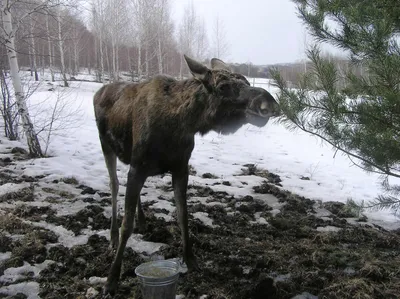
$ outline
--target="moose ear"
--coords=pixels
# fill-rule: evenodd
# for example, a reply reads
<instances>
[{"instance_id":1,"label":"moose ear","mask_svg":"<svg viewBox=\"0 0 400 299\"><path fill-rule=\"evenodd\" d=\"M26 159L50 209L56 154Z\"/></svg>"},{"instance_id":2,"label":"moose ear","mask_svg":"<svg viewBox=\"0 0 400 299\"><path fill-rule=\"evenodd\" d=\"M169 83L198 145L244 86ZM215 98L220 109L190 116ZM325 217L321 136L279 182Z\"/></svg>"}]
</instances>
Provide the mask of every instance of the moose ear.
<instances>
[{"instance_id":1,"label":"moose ear","mask_svg":"<svg viewBox=\"0 0 400 299\"><path fill-rule=\"evenodd\" d=\"M232 72L231 68L224 62L221 60L217 58L212 58L211 61L211 68L214 70L225 70L229 72Z\"/></svg>"},{"instance_id":2,"label":"moose ear","mask_svg":"<svg viewBox=\"0 0 400 299\"><path fill-rule=\"evenodd\" d=\"M184 54L184 57L188 66L190 71L195 78L200 80L201 81L207 80L206 79L208 73L209 75L210 70L207 67L200 63L190 58Z\"/></svg>"}]
</instances>

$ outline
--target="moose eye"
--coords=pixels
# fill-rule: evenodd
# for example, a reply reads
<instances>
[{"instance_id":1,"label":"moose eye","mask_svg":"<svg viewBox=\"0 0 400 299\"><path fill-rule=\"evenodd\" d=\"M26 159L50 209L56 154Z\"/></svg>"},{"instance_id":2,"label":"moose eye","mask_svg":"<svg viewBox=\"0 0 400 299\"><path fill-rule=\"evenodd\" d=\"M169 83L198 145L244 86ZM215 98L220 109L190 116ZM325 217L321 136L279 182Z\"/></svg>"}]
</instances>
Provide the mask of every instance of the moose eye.
<instances>
[{"instance_id":1,"label":"moose eye","mask_svg":"<svg viewBox=\"0 0 400 299\"><path fill-rule=\"evenodd\" d=\"M226 84L223 84L220 86L220 90L224 93L229 93L232 88L232 85L228 83L224 83Z\"/></svg>"},{"instance_id":2,"label":"moose eye","mask_svg":"<svg viewBox=\"0 0 400 299\"><path fill-rule=\"evenodd\" d=\"M232 97L238 94L238 88L235 84L229 83L224 83L220 85L219 88L221 94L226 97Z\"/></svg>"}]
</instances>

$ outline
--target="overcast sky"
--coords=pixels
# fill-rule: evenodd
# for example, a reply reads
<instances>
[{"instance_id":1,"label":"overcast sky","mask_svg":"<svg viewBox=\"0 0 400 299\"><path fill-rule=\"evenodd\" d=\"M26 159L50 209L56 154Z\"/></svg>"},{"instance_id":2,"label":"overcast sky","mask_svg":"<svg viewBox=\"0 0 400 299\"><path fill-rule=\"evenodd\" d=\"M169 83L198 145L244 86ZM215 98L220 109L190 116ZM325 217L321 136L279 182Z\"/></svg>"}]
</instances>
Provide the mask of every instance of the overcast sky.
<instances>
[{"instance_id":1,"label":"overcast sky","mask_svg":"<svg viewBox=\"0 0 400 299\"><path fill-rule=\"evenodd\" d=\"M174 19L180 22L182 17L185 5L193 1L194 6L197 14L205 18L205 22L210 36L213 24L217 15L223 21L226 32L226 37L230 45L230 54L226 60L232 62L243 62L250 61L256 64L265 64L291 62L304 58L305 34L306 30L300 19L297 15L295 5L290 0L172 0L173 14ZM306 41L311 42L311 37L307 36Z\"/></svg>"}]
</instances>

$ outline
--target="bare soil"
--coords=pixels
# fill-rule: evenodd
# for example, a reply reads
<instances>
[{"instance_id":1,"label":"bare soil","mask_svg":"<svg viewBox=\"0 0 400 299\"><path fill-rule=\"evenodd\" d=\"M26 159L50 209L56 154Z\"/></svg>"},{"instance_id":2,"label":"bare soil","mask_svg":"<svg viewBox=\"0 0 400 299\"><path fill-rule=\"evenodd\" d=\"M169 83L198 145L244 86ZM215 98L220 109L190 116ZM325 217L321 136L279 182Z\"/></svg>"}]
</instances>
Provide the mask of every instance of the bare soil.
<instances>
[{"instance_id":1,"label":"bare soil","mask_svg":"<svg viewBox=\"0 0 400 299\"><path fill-rule=\"evenodd\" d=\"M181 274L178 284L177 294L183 294L187 298L197 298L206 293L212 299L235 298L290 298L306 292L320 298L386 298L400 298L400 231L387 231L362 219L358 225L349 224L346 218L354 216L343 204L331 202L323 204L291 193L280 188L281 179L276 174L264 173L265 183L253 188L253 193L241 198L237 198L225 192L214 191L210 186L189 186L189 196L207 197L209 202L219 202L230 208L229 213L222 205L189 204L189 212L207 212L216 227L209 227L190 215L190 229L195 254L202 269L198 272ZM84 298L89 288L93 287L99 294L89 298L103 298L101 285L93 285L87 280L91 277L107 277L114 253L109 249L109 243L105 237L94 234L90 236L86 244L67 248L61 245L53 232L30 225L26 220L39 222L43 220L56 225L60 225L78 235L82 234L82 230L90 227L94 230L109 229L110 220L103 215L104 207L110 204L108 192L101 192L79 184L71 178L63 180L76 188L76 194L87 194L88 206L75 214L60 217L51 206L37 207L28 205L34 198L34 189L43 177L22 179L5 168L0 173L1 183L12 183L32 182L31 187L3 196L0 202L11 203L17 199L25 202L12 208L2 209L5 214L0 217L0 252L11 252L11 257L0 263L0 276L7 268L23 266L24 261L33 264L49 260L56 261L40 272L39 277L24 278L40 283L40 298ZM168 222L154 216L155 210L150 208L151 203L143 203L147 221L147 230L143 237L145 241L161 242L167 244L158 254L168 258L181 257L181 244L180 231L176 221ZM135 267L149 258L126 248L119 291L114 298L142 298L134 272ZM283 204L278 214L272 213L272 208L261 197L273 194ZM318 217L317 209L326 209L332 213L328 217ZM337 227L339 231L329 232L316 230L322 227ZM257 223L255 213L264 218L268 224ZM246 175L260 175L249 164L251 169ZM100 200L91 198L92 192L100 194ZM52 183L51 190L58 190L58 181ZM27 298L22 293L10 298ZM71 194L63 194L68 200ZM171 186L167 185L163 189L169 190ZM11 238L17 234L20 238ZM6 284L0 282L0 287Z\"/></svg>"}]
</instances>

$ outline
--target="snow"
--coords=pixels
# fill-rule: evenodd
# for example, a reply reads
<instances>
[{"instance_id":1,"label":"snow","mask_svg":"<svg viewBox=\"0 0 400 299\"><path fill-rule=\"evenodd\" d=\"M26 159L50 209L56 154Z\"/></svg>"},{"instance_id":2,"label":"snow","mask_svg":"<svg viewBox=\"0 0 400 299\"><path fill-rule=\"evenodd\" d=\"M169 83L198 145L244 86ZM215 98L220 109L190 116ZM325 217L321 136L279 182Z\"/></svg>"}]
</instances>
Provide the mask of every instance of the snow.
<instances>
[{"instance_id":1,"label":"snow","mask_svg":"<svg viewBox=\"0 0 400 299\"><path fill-rule=\"evenodd\" d=\"M46 268L49 264L53 263L53 261L47 260L46 259L43 263L37 264L33 266L26 262L25 261L23 266L14 268L15 267L8 268L4 270L4 274L0 277L0 282L10 283L23 278L29 273L33 273L33 277L37 277L40 272L41 271Z\"/></svg>"},{"instance_id":2,"label":"snow","mask_svg":"<svg viewBox=\"0 0 400 299\"><path fill-rule=\"evenodd\" d=\"M88 235L83 234L76 236L73 232L66 229L60 225L59 226L43 221L38 222L28 221L24 221L35 226L47 229L54 232L58 237L58 240L60 244L68 248L70 248L77 245L82 245L87 243L88 239Z\"/></svg>"},{"instance_id":3,"label":"snow","mask_svg":"<svg viewBox=\"0 0 400 299\"><path fill-rule=\"evenodd\" d=\"M24 188L28 187L31 185L28 183L23 183L19 184L11 183L7 183L5 184L0 186L0 196L2 196L7 193L15 192L19 191Z\"/></svg>"},{"instance_id":4,"label":"snow","mask_svg":"<svg viewBox=\"0 0 400 299\"><path fill-rule=\"evenodd\" d=\"M189 185L208 185L215 191L224 191L236 198L251 195L255 199L264 201L273 208L272 215L278 214L282 205L273 195L254 194L253 187L266 180L260 177L240 175L244 164L253 163L260 169L265 169L280 176L284 189L309 198L322 201L338 201L346 203L348 199L369 201L381 193L378 174L367 173L352 165L351 161L345 156L335 152L331 147L312 136L300 131L290 131L271 120L265 128L257 128L247 124L234 134L225 136L212 132L204 136L196 136L196 145L189 162L197 172L197 176L190 176ZM15 171L29 176L46 175L45 181L49 182L67 177L74 177L81 183L104 192L109 192L109 181L98 137L92 102L94 94L103 84L89 82L72 82L65 94L57 84L52 85L42 84L30 98L28 102L33 118L46 120L50 112L44 108L51 105L61 95L74 104L66 106L72 109L79 107L80 114L69 122L66 114L67 127L52 137L48 150L51 158L20 161L13 166ZM149 208L166 210L166 213L156 212L156 216L171 222L175 208L169 200L165 200L166 193L172 198L173 192L167 193L157 188L171 181L171 177L167 175L163 177L152 177L147 180L141 196L143 202L154 202ZM68 247L86 243L90 234L96 233L110 239L110 230L99 231L85 230L83 234L75 236L73 232L61 227L41 221L28 223L48 229L56 233L61 244ZM400 220L388 210L364 213L371 221L386 228L400 228ZM138 252L151 255L159 250L165 244L145 242L139 234L133 234L127 244ZM25 282L2 287L0 292L10 294L22 291L31 298L37 298L38 284L34 282ZM87 205L77 196L78 200L52 203L58 215L69 215L82 209ZM120 184L118 201L120 214L123 214L123 198L128 167L119 162L117 167ZM5 157L10 148L17 146L25 147L23 143L2 138L0 145L0 154ZM251 83L268 90L273 94L277 92L266 80L248 78ZM16 191L30 184L6 184L0 187L0 196L6 192ZM191 214L206 225L213 226L212 220L204 211ZM210 206L222 203L207 202L208 197L190 197L189 203L198 202ZM12 273L16 278L21 274L15 269L7 269L2 277L3 280L11 279ZM260 214L256 214L253 223L269 224ZM33 266L23 265L23 269L31 269L36 275L41 266ZM216 175L217 179L205 179L200 176L205 173ZM319 209L320 217L329 217L329 211ZM69 185L59 183L60 187L66 191L71 191ZM104 212L107 217L111 217L111 207L106 207ZM317 228L320 231L336 231L333 227ZM10 253L1 253L0 260L8 258ZM91 75L81 75L85 79L92 79ZM222 181L230 181L230 186L223 185ZM0 203L0 210L6 207L6 203ZM40 201L45 197L41 191ZM303 294L301 298L312 298ZM300 179L305 176L311 180ZM46 186L42 180L40 186ZM49 86L56 90L49 91Z\"/></svg>"},{"instance_id":5,"label":"snow","mask_svg":"<svg viewBox=\"0 0 400 299\"><path fill-rule=\"evenodd\" d=\"M23 282L15 284L13 284L0 288L0 294L3 294L11 296L15 295L18 293L22 293L26 295L28 299L40 299L39 295L38 297L39 291L39 283L31 281L27 282Z\"/></svg>"},{"instance_id":6,"label":"snow","mask_svg":"<svg viewBox=\"0 0 400 299\"><path fill-rule=\"evenodd\" d=\"M204 212L194 212L196 213L192 213L193 217L200 220L201 222L207 226L214 227L216 227L216 225L213 225L213 223L212 219L208 217L208 213Z\"/></svg>"},{"instance_id":7,"label":"snow","mask_svg":"<svg viewBox=\"0 0 400 299\"><path fill-rule=\"evenodd\" d=\"M196 135L196 144L190 162L199 175L208 172L230 182L232 186L216 185L212 188L216 191L225 191L236 196L244 196L249 194L254 186L264 179L253 176L239 178L233 175L240 174L243 163L251 163L281 176L283 188L307 197L324 201L338 201L345 202L350 198L357 201L363 200L367 201L372 199L381 192L378 175L366 173L351 164L348 158L338 153L334 159L334 150L315 137L300 131L289 131L282 126L270 121L265 128L257 128L247 124L234 134L225 136L212 132L202 137ZM57 179L68 176L74 177L82 183L97 189L108 191L108 177L99 142L92 104L93 95L102 85L98 83L86 82L71 82L69 96L77 101L84 113L81 126L77 129L70 129L67 134L54 136L48 148L53 157L20 163L17 167L25 167L24 173L29 175L50 174L49 180ZM395 222L399 220L387 210L377 212L367 212L368 217L376 221ZM128 167L119 162L118 173L121 185L125 183ZM30 97L31 104L39 102L43 95L52 92L41 90ZM257 79L256 85L265 88L274 93L267 80ZM203 184L205 179L191 176L191 183ZM172 205L163 202L164 208L171 212ZM301 176L308 176L311 180L302 180ZM246 181L248 185L242 186L240 181ZM149 200L144 196L144 201Z\"/></svg>"},{"instance_id":8,"label":"snow","mask_svg":"<svg viewBox=\"0 0 400 299\"><path fill-rule=\"evenodd\" d=\"M10 258L11 256L11 252L7 252L1 253L0 251L0 262L1 262Z\"/></svg>"},{"instance_id":9,"label":"snow","mask_svg":"<svg viewBox=\"0 0 400 299\"><path fill-rule=\"evenodd\" d=\"M26 295L29 299L35 299L39 298L39 285L37 282L29 281L21 282L10 284L11 283L19 281L24 279L37 277L42 270L46 268L49 264L54 263L54 261L46 260L43 263L31 265L25 261L23 266L14 268L15 267L8 268L4 270L4 274L0 277L0 282L9 284L0 288L0 294L13 295L18 293L22 293Z\"/></svg>"},{"instance_id":10,"label":"snow","mask_svg":"<svg viewBox=\"0 0 400 299\"><path fill-rule=\"evenodd\" d=\"M341 230L341 228L333 226L328 226L330 225L323 227L318 227L315 229L319 232L337 232Z\"/></svg>"}]
</instances>

